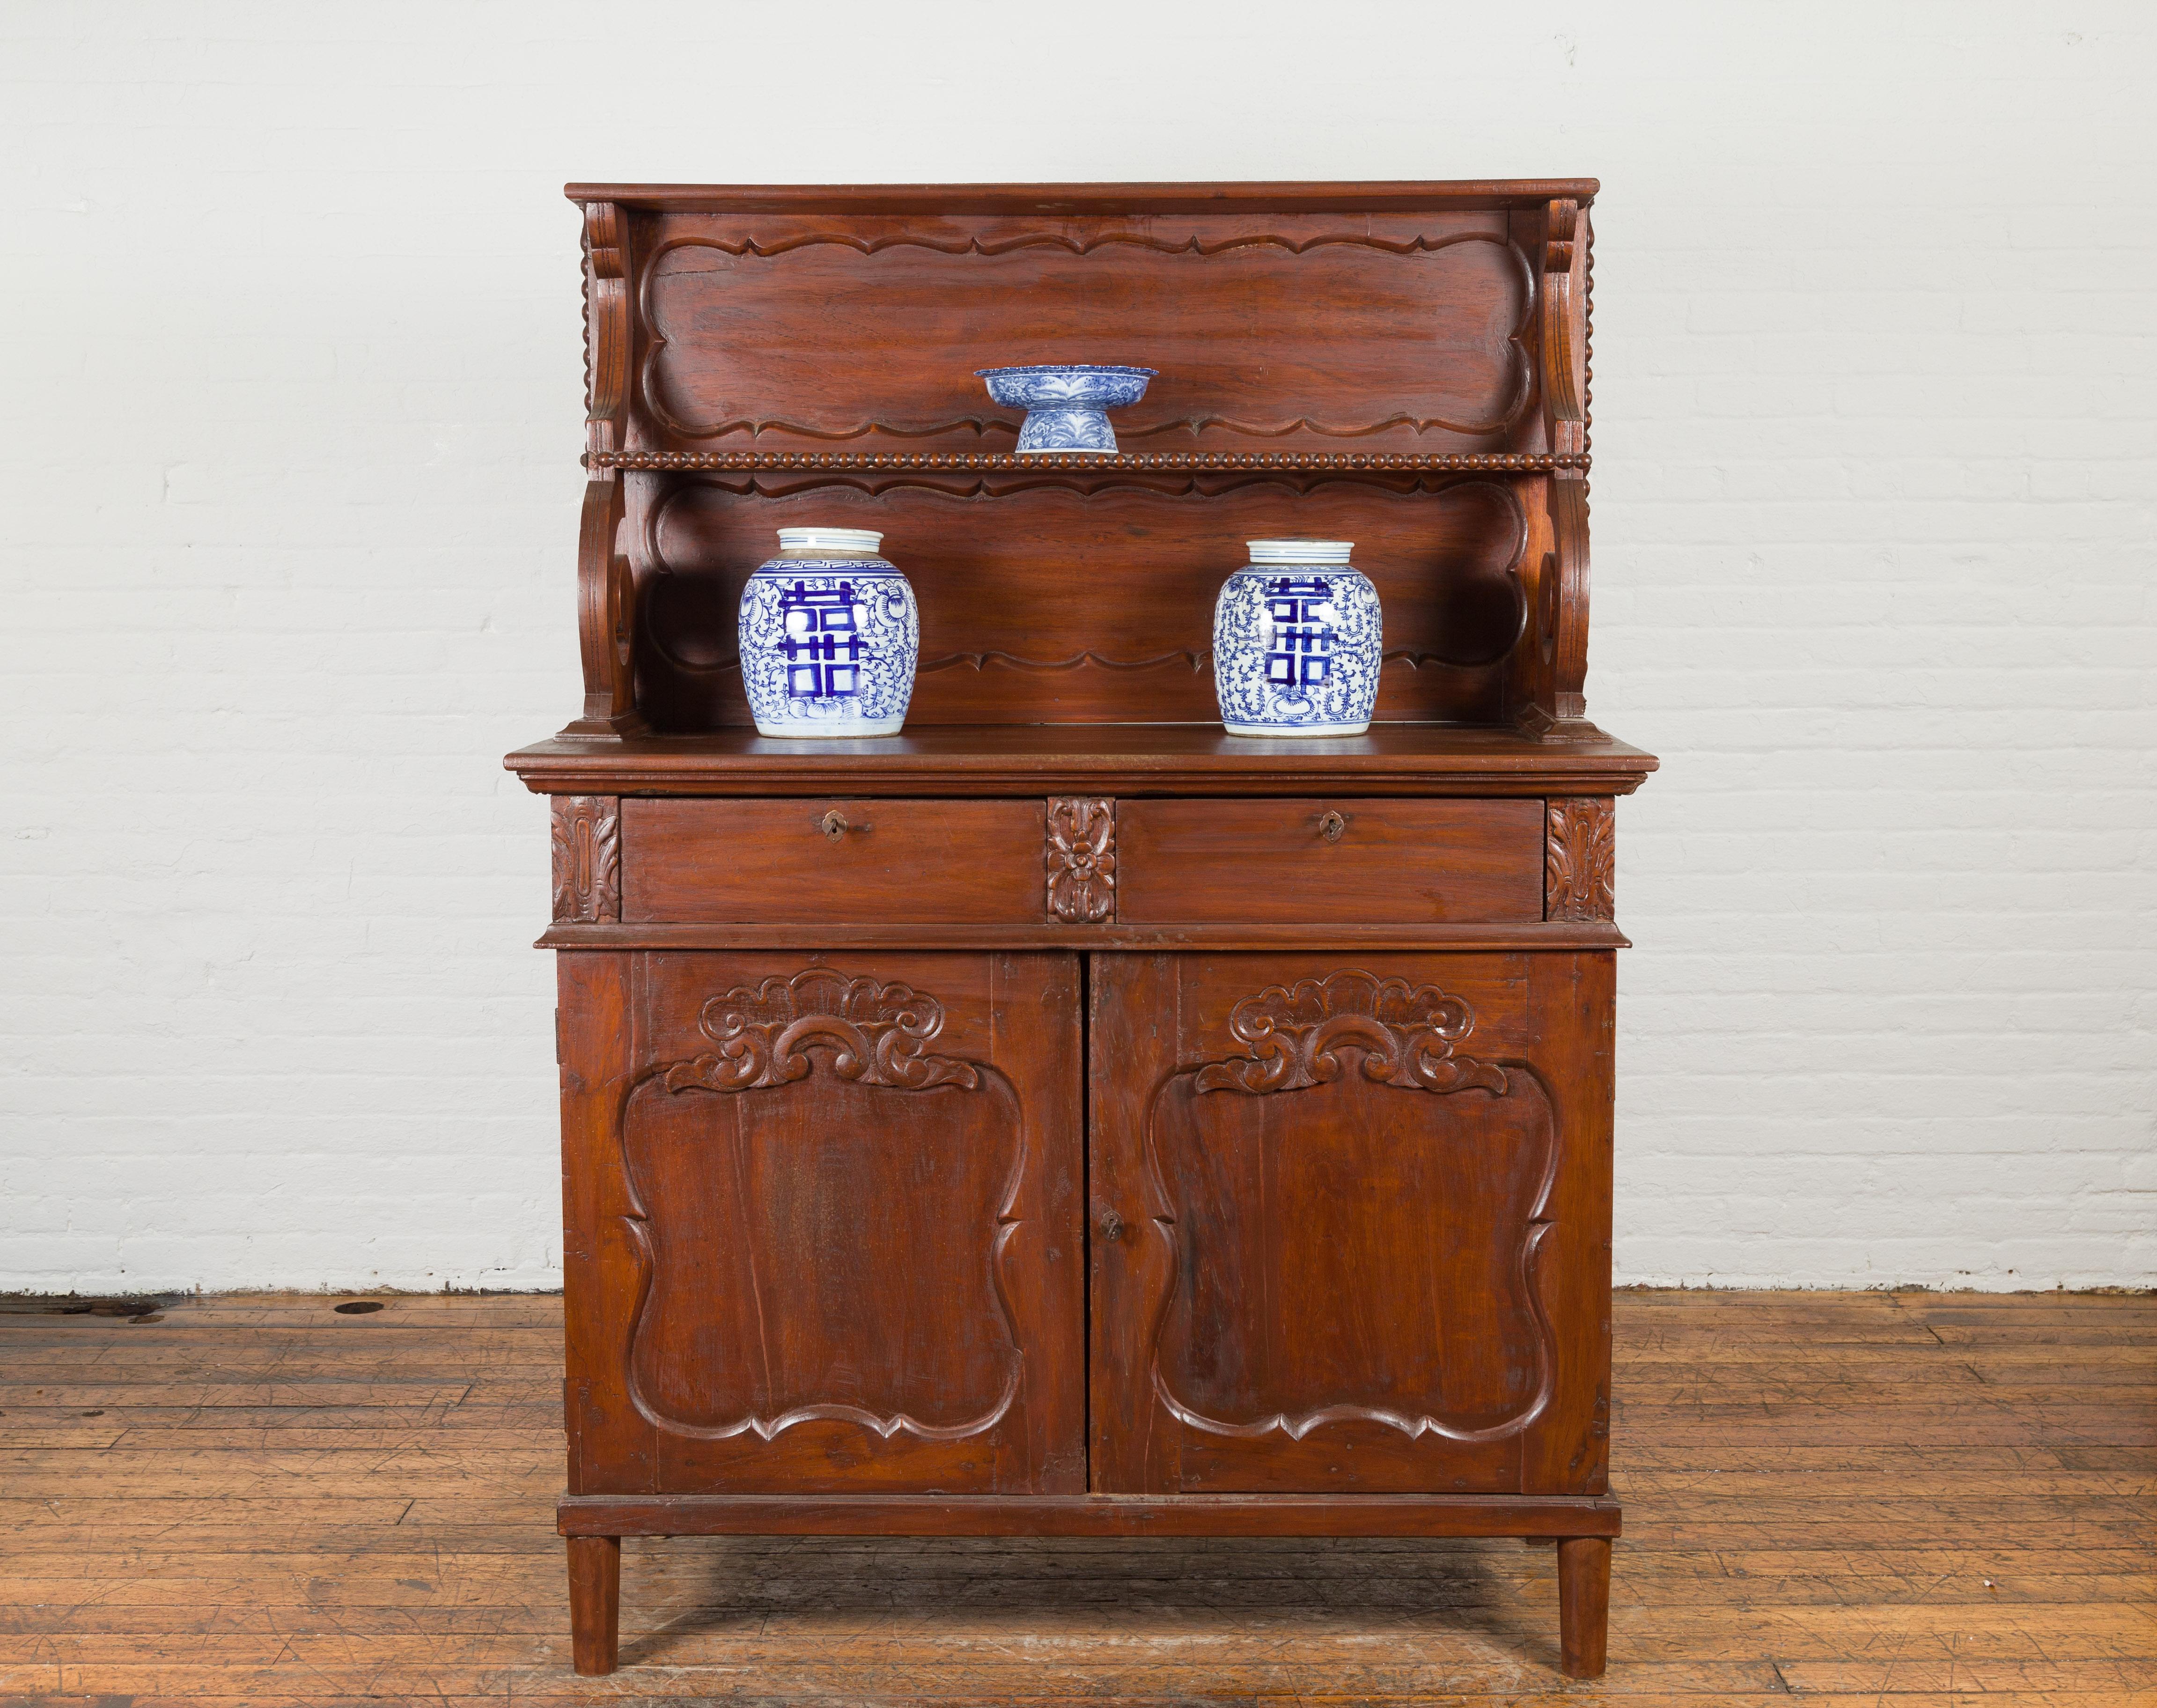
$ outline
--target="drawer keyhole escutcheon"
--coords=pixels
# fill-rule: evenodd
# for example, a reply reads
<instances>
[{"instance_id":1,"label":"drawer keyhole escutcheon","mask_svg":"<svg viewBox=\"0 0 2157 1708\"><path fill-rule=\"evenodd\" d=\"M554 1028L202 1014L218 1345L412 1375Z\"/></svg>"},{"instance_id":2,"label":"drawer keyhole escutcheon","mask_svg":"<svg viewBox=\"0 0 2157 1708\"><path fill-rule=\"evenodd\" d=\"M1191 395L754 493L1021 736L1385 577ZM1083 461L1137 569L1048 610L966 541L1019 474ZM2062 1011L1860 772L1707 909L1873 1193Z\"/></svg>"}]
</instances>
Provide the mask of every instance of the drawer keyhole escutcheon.
<instances>
[{"instance_id":1,"label":"drawer keyhole escutcheon","mask_svg":"<svg viewBox=\"0 0 2157 1708\"><path fill-rule=\"evenodd\" d=\"M1104 1213L1099 1224L1102 1235L1105 1241L1114 1242L1120 1239L1124 1225L1120 1217L1113 1209Z\"/></svg>"},{"instance_id":2,"label":"drawer keyhole escutcheon","mask_svg":"<svg viewBox=\"0 0 2157 1708\"><path fill-rule=\"evenodd\" d=\"M1345 832L1347 820L1339 811L1329 810L1319 821L1319 828L1321 837L1329 843L1337 842Z\"/></svg>"},{"instance_id":3,"label":"drawer keyhole escutcheon","mask_svg":"<svg viewBox=\"0 0 2157 1708\"><path fill-rule=\"evenodd\" d=\"M847 820L837 809L826 811L819 822L821 829L826 838L835 842L842 840L851 827Z\"/></svg>"}]
</instances>

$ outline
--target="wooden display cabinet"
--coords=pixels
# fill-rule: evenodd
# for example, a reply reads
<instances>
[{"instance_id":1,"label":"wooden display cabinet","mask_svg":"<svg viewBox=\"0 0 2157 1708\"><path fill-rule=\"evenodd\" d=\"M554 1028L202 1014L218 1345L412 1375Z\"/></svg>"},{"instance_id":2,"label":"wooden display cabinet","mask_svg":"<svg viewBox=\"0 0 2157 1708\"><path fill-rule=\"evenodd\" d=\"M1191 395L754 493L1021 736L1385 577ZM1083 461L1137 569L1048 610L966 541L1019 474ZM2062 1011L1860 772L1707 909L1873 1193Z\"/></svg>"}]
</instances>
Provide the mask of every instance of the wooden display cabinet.
<instances>
[{"instance_id":1,"label":"wooden display cabinet","mask_svg":"<svg viewBox=\"0 0 2157 1708\"><path fill-rule=\"evenodd\" d=\"M564 1156L569 1569L578 1670L615 1665L620 1536L692 1533L1511 1536L1557 1541L1563 1669L1600 1672L1616 1503L1608 1489L1614 807L1656 764L1586 723L1588 210L1595 184L1555 183L706 188L573 185L584 218L589 391L579 579L584 708L564 733L507 761L552 806ZM905 734L873 741L769 741L750 727L734 646L739 595L782 524L877 527L920 596L923 661ZM1235 739L1218 728L1208 666L1212 599L1251 536L1346 538L1384 599L1387 652L1374 728L1356 739ZM1065 358L1159 368L1114 457L1013 456L1017 419L987 403L975 368Z\"/></svg>"}]
</instances>

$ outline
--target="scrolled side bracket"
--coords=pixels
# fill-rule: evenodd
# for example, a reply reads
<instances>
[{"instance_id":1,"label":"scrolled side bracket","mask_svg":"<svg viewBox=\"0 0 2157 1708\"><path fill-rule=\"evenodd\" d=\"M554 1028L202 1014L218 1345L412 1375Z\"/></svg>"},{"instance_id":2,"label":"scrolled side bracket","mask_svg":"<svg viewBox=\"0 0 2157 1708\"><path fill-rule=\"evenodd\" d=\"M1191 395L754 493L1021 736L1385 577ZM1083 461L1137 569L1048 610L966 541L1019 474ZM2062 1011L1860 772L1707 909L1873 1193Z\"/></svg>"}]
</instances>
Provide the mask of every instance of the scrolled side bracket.
<instances>
[{"instance_id":1,"label":"scrolled side bracket","mask_svg":"<svg viewBox=\"0 0 2157 1708\"><path fill-rule=\"evenodd\" d=\"M1589 610L1589 531L1586 470L1562 467L1544 477L1552 541L1537 577L1523 683L1529 689L1514 714L1521 729L1547 743L1604 740L1604 733L1586 719L1584 695ZM1547 204L1540 277L1540 334L1544 427L1548 450L1556 455L1585 451L1588 339L1587 297L1588 214L1573 200L1553 200Z\"/></svg>"},{"instance_id":2,"label":"scrolled side bracket","mask_svg":"<svg viewBox=\"0 0 2157 1708\"><path fill-rule=\"evenodd\" d=\"M586 388L588 453L610 454L624 450L631 339L625 220L620 207L613 203L584 203L584 246L586 253Z\"/></svg>"},{"instance_id":3,"label":"scrolled side bracket","mask_svg":"<svg viewBox=\"0 0 2157 1708\"><path fill-rule=\"evenodd\" d=\"M583 713L560 733L572 737L632 734L648 727L634 704L633 673L636 589L631 564L617 547L625 502L621 477L614 471L603 471L588 480L582 514L578 558L579 634L584 687Z\"/></svg>"},{"instance_id":4,"label":"scrolled side bracket","mask_svg":"<svg viewBox=\"0 0 2157 1708\"><path fill-rule=\"evenodd\" d=\"M1548 203L1541 274L1540 333L1544 418L1548 448L1553 453L1579 452L1584 416L1581 368L1586 335L1582 310L1583 293L1579 287L1585 256L1585 216L1577 203L1557 199Z\"/></svg>"},{"instance_id":5,"label":"scrolled side bracket","mask_svg":"<svg viewBox=\"0 0 2157 1708\"><path fill-rule=\"evenodd\" d=\"M635 706L633 664L636 600L634 574L618 539L625 509L625 477L618 469L594 465L594 456L620 452L625 445L631 337L626 221L618 203L599 202L584 204L587 484L581 516L578 559L579 633L584 682L583 714L563 729L563 735L604 736L636 733L648 727Z\"/></svg>"},{"instance_id":6,"label":"scrolled side bracket","mask_svg":"<svg viewBox=\"0 0 2157 1708\"><path fill-rule=\"evenodd\" d=\"M1585 718L1584 681L1587 669L1589 603L1589 557L1586 483L1582 478L1552 476L1547 488L1554 548L1545 554L1537 579L1532 631L1526 644L1534 648L1533 674L1539 689L1515 714L1521 729L1544 742L1589 742L1606 739L1605 733Z\"/></svg>"}]
</instances>

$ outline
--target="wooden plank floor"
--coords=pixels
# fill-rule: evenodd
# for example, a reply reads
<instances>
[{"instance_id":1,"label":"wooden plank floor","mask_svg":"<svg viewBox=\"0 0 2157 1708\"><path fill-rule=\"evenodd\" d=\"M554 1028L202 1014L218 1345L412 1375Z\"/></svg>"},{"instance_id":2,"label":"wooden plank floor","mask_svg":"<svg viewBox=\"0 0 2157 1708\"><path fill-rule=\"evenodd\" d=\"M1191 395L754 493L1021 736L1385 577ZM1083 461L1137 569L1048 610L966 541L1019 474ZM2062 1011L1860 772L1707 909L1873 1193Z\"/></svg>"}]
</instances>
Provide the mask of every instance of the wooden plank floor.
<instances>
[{"instance_id":1,"label":"wooden plank floor","mask_svg":"<svg viewBox=\"0 0 2157 1708\"><path fill-rule=\"evenodd\" d=\"M594 1681L569 1674L561 1547L550 1528L559 1482L558 1299L394 1299L373 1316L338 1316L321 1297L217 1298L165 1310L159 1321L0 1314L0 1700L10 1704L573 1703L613 1698L695 1703L1467 1702L1604 1695L1640 1708L1663 1703L2088 1705L2157 1701L2157 1582L2149 1524L2157 1453L2157 1300L2124 1297L1654 1293L1620 1297L1614 1479L1628 1505L1614 1573L1609 1676L1598 1685L1557 1677L1552 1551L1508 1542L651 1541L625 1548L623 1672Z\"/></svg>"}]
</instances>

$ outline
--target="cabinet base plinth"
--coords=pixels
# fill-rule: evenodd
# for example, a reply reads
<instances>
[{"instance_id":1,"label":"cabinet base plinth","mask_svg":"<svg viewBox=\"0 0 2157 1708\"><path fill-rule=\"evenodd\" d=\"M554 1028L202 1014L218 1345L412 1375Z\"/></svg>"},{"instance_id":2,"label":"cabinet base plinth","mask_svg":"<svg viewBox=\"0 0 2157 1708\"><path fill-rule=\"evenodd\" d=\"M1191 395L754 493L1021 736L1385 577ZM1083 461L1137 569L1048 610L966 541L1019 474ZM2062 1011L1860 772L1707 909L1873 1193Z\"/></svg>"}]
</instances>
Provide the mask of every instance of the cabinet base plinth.
<instances>
[{"instance_id":1,"label":"cabinet base plinth","mask_svg":"<svg viewBox=\"0 0 2157 1708\"><path fill-rule=\"evenodd\" d=\"M565 1495L558 1505L558 1532L566 1536L788 1534L877 1536L1282 1536L1611 1538L1621 1534L1621 1509L1615 1499L1584 1496L1455 1495L1085 1495L1028 1496L904 1494L843 1497L734 1494Z\"/></svg>"}]
</instances>

